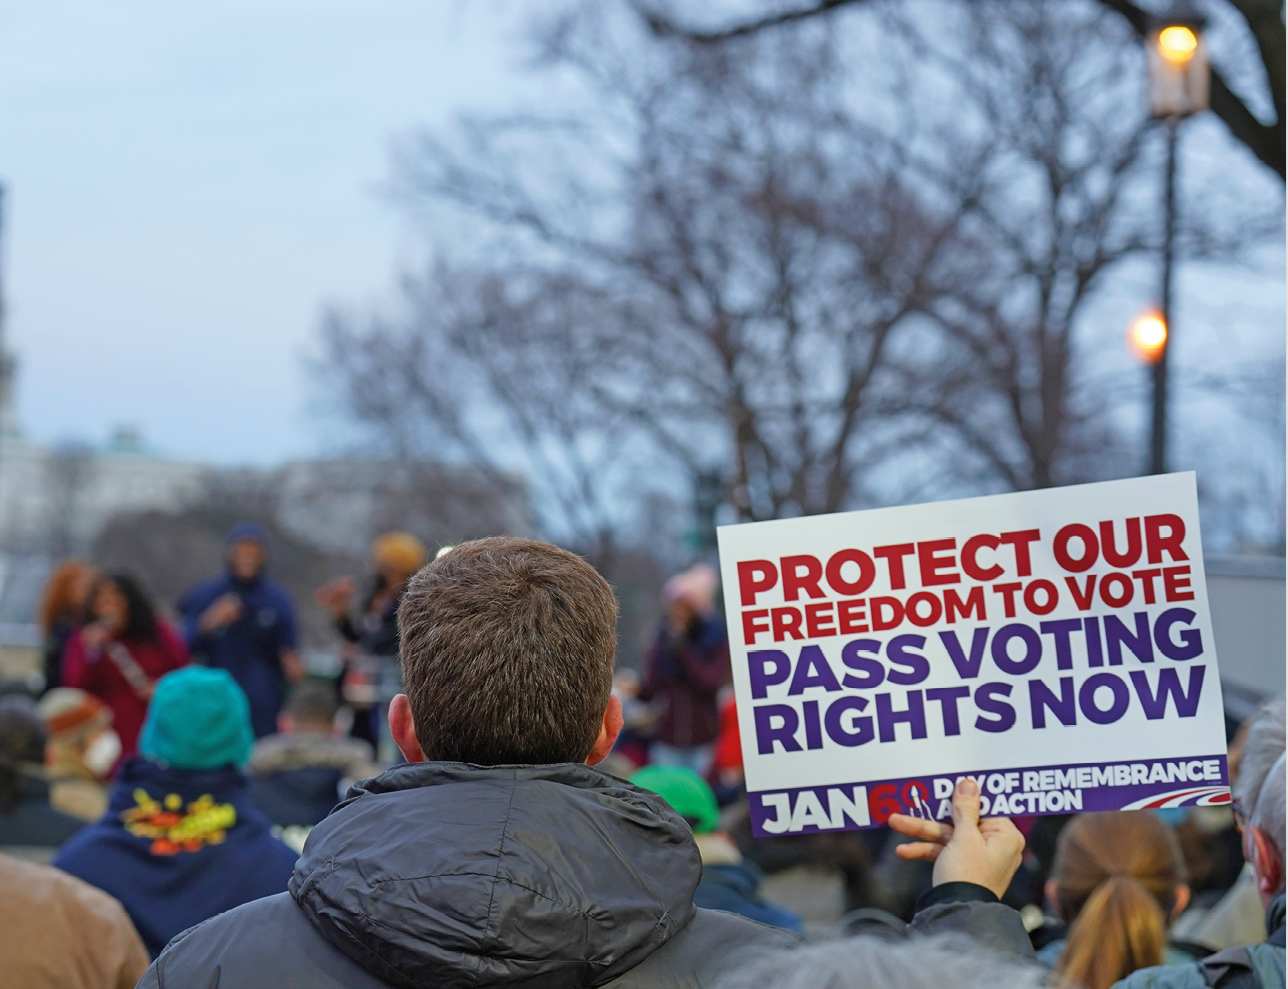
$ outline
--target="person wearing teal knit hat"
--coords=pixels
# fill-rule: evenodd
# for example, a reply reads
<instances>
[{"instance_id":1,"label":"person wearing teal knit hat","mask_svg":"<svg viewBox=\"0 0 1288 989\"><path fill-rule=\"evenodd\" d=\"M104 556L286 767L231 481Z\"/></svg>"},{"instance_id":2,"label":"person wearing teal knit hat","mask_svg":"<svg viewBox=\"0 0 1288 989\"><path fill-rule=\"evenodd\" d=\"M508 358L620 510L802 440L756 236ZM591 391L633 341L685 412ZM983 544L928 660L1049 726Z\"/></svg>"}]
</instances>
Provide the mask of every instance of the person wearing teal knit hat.
<instances>
[{"instance_id":1,"label":"person wearing teal knit hat","mask_svg":"<svg viewBox=\"0 0 1288 989\"><path fill-rule=\"evenodd\" d=\"M230 673L224 670L199 666L188 666L163 677L157 682L141 734L139 749L143 757L163 765L186 770L214 769L227 765L242 766L249 760L254 742L247 697Z\"/></svg>"},{"instance_id":2,"label":"person wearing teal knit hat","mask_svg":"<svg viewBox=\"0 0 1288 989\"><path fill-rule=\"evenodd\" d=\"M254 740L248 699L229 671L188 665L157 680L140 736L139 756L126 762L110 794L108 811L98 822L79 831L59 849L55 866L106 891L122 903L153 958L179 932L244 903L287 890L297 854L272 835L270 821L257 809L240 768L249 760Z\"/></svg>"},{"instance_id":3,"label":"person wearing teal knit hat","mask_svg":"<svg viewBox=\"0 0 1288 989\"><path fill-rule=\"evenodd\" d=\"M763 874L755 864L744 860L736 844L720 827L719 809L713 790L703 778L690 768L666 765L648 765L631 776L631 784L661 796L690 826L703 863L702 875L692 900L698 907L736 913L767 924L802 932L802 922L796 914L763 900L759 892Z\"/></svg>"}]
</instances>

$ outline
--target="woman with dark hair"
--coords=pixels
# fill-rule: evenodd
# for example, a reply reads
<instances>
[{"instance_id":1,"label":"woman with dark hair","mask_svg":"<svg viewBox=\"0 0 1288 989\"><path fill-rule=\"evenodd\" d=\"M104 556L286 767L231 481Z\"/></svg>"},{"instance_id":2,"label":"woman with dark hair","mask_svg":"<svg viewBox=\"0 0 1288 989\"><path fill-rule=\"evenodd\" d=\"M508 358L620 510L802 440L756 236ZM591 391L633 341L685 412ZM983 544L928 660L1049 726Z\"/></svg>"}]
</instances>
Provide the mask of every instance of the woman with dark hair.
<instances>
[{"instance_id":1,"label":"woman with dark hair","mask_svg":"<svg viewBox=\"0 0 1288 989\"><path fill-rule=\"evenodd\" d=\"M113 711L113 723L121 741L123 757L133 756L155 682L161 676L190 662L185 644L167 624L156 617L154 609L136 581L128 575L116 574L99 578L90 597L90 622L77 631L69 642L63 660L63 684L79 688L100 698Z\"/></svg>"}]
</instances>

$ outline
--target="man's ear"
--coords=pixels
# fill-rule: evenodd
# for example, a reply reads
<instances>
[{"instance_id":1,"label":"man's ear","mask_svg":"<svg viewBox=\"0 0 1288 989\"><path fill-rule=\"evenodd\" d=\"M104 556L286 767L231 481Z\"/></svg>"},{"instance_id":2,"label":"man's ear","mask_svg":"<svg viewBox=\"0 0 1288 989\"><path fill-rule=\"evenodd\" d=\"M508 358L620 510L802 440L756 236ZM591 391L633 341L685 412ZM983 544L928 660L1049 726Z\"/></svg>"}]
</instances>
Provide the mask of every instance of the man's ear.
<instances>
[{"instance_id":1,"label":"man's ear","mask_svg":"<svg viewBox=\"0 0 1288 989\"><path fill-rule=\"evenodd\" d=\"M584 761L588 765L595 765L602 761L610 754L623 727L624 721L621 701L615 694L611 694L604 714L599 734L591 751Z\"/></svg>"},{"instance_id":2,"label":"man's ear","mask_svg":"<svg viewBox=\"0 0 1288 989\"><path fill-rule=\"evenodd\" d=\"M1177 886L1171 920L1174 920L1180 916L1188 906L1191 900L1191 888L1186 884L1182 883Z\"/></svg>"},{"instance_id":3,"label":"man's ear","mask_svg":"<svg viewBox=\"0 0 1288 989\"><path fill-rule=\"evenodd\" d=\"M400 693L394 696L389 704L388 721L393 740L408 763L415 763L427 761L417 738L408 696Z\"/></svg>"},{"instance_id":4,"label":"man's ear","mask_svg":"<svg viewBox=\"0 0 1288 989\"><path fill-rule=\"evenodd\" d=\"M1250 825L1245 828L1245 850L1250 842L1254 855L1250 863L1253 867L1259 892L1266 903L1283 888L1285 883L1284 864L1273 843L1261 828Z\"/></svg>"}]
</instances>

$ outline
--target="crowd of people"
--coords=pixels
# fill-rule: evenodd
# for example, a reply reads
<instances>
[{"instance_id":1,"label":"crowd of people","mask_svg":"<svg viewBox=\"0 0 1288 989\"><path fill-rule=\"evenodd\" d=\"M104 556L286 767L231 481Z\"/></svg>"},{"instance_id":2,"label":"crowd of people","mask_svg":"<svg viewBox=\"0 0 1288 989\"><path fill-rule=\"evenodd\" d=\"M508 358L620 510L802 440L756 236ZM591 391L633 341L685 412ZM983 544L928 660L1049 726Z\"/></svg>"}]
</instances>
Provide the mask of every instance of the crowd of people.
<instances>
[{"instance_id":1,"label":"crowd of people","mask_svg":"<svg viewBox=\"0 0 1288 989\"><path fill-rule=\"evenodd\" d=\"M244 523L228 534L225 572L181 597L172 626L131 576L68 562L51 578L43 610L46 688L38 699L11 689L0 700L0 986L585 986L870 987L892 985L1166 989L1284 985L1284 697L1268 700L1231 741L1233 807L981 819L978 786L964 779L952 797L952 824L894 814L885 829L759 840L750 831L716 571L701 563L665 583L662 623L636 674L617 666L617 603L609 584L581 558L543 542L501 537L465 542L430 559L414 536L391 532L377 540L366 594L348 577L327 582L313 599L330 617L345 660L337 677L310 676L301 659L294 601L268 574L271 550L262 528ZM847 913L825 933L766 895L766 876L800 864L840 875Z\"/></svg>"}]
</instances>

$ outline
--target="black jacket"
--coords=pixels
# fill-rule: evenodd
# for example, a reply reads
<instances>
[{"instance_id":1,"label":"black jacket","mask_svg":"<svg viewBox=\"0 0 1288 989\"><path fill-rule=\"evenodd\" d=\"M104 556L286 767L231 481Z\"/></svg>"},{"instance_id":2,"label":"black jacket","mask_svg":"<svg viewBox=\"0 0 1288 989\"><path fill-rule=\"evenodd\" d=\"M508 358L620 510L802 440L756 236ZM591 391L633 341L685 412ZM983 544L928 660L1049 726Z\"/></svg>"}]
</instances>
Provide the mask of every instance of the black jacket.
<instances>
[{"instance_id":1,"label":"black jacket","mask_svg":"<svg viewBox=\"0 0 1288 989\"><path fill-rule=\"evenodd\" d=\"M799 936L721 911L698 910L691 900L703 868L690 831L660 798L597 770L579 765L484 767L437 763L402 765L352 788L347 800L312 831L287 893L250 903L201 924L174 939L140 983L141 987L309 987L313 989L400 987L522 987L556 989L610 985L616 988L702 986L755 951L796 945ZM1000 917L1014 917L1011 941L1023 952L1028 940L1014 912L993 904ZM962 903L931 908L960 918Z\"/></svg>"},{"instance_id":2,"label":"black jacket","mask_svg":"<svg viewBox=\"0 0 1288 989\"><path fill-rule=\"evenodd\" d=\"M19 856L48 862L62 843L85 826L85 822L55 810L50 804L50 794L48 781L23 774L18 781L18 801L7 814L0 808L0 849Z\"/></svg>"}]
</instances>

